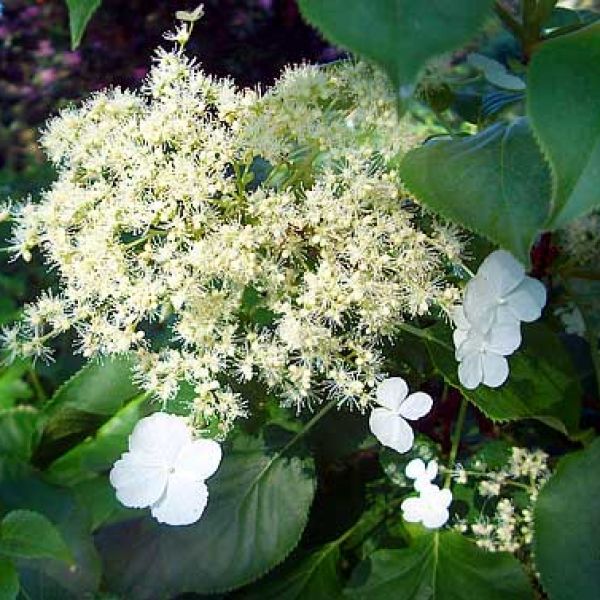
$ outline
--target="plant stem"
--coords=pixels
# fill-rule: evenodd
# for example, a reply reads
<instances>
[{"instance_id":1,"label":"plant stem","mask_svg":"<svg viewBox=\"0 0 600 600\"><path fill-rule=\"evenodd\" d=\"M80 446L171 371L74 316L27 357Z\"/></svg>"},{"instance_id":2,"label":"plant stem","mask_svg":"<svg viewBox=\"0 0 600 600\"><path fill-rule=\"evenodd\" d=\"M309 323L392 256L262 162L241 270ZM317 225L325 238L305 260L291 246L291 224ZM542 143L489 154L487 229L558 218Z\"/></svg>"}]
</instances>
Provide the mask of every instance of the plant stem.
<instances>
[{"instance_id":1,"label":"plant stem","mask_svg":"<svg viewBox=\"0 0 600 600\"><path fill-rule=\"evenodd\" d=\"M448 470L445 477L444 488L450 488L452 474L455 464L463 428L466 416L468 401L463 396L461 403L454 431L452 437L452 444L448 461Z\"/></svg>"},{"instance_id":2,"label":"plant stem","mask_svg":"<svg viewBox=\"0 0 600 600\"><path fill-rule=\"evenodd\" d=\"M45 392L37 374L34 368L30 367L28 372L29 378L33 387L38 401L42 403L47 400L47 396Z\"/></svg>"},{"instance_id":3,"label":"plant stem","mask_svg":"<svg viewBox=\"0 0 600 600\"><path fill-rule=\"evenodd\" d=\"M274 455L277 457L283 454L295 444L300 439L306 434L327 414L337 405L337 401L332 400L324 406L318 413L314 415L296 435L279 451Z\"/></svg>"},{"instance_id":4,"label":"plant stem","mask_svg":"<svg viewBox=\"0 0 600 600\"><path fill-rule=\"evenodd\" d=\"M398 328L417 337L430 341L453 351L451 347L443 341L431 335L427 329L422 329L403 322L397 324Z\"/></svg>"}]
</instances>

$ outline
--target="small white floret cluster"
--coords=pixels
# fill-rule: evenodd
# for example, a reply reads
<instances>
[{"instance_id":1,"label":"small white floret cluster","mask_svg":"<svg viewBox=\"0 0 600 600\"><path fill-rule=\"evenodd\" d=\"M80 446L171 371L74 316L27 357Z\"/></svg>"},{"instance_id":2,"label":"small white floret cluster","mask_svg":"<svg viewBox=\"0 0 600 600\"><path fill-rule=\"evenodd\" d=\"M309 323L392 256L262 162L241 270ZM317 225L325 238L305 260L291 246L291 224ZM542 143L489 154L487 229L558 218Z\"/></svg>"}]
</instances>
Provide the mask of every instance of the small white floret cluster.
<instances>
[{"instance_id":1,"label":"small white floret cluster","mask_svg":"<svg viewBox=\"0 0 600 600\"><path fill-rule=\"evenodd\" d=\"M540 281L526 275L523 267L509 252L498 250L489 255L482 263L475 277L470 280L465 289L463 305L457 308L453 316L456 327L453 338L456 349L456 358L459 362L458 374L461 384L468 389L473 389L482 384L494 388L503 384L509 375L509 366L505 357L513 353L521 344L520 321L531 322L538 319L546 302L546 289Z\"/></svg>"},{"instance_id":2,"label":"small white floret cluster","mask_svg":"<svg viewBox=\"0 0 600 600\"><path fill-rule=\"evenodd\" d=\"M420 523L428 529L436 529L442 527L449 519L449 507L452 501L452 492L448 489L442 489L432 481L438 476L438 466L435 460L430 461L426 464L418 458L410 461L406 467L405 472L407 478L414 480L414 489L418 492L418 496L408 498L402 502L401 508L404 520L409 522Z\"/></svg>"},{"instance_id":3,"label":"small white floret cluster","mask_svg":"<svg viewBox=\"0 0 600 600\"><path fill-rule=\"evenodd\" d=\"M208 489L204 481L217 471L222 455L220 446L216 441L205 439L193 439L192 432L185 418L175 415L159 412L138 421L129 439L129 449L114 465L110 473L110 482L116 490L117 499L124 505L131 508L143 508L150 507L152 516L162 523L170 525L189 525L201 518L208 501Z\"/></svg>"}]
</instances>

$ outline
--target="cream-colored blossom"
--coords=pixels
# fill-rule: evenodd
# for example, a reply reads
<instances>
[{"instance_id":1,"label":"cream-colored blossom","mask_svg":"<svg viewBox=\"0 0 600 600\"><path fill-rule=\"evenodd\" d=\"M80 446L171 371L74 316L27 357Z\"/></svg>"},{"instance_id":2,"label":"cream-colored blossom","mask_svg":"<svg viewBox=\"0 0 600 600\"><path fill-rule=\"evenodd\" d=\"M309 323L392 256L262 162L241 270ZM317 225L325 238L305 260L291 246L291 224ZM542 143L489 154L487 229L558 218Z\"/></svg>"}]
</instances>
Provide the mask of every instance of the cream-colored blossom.
<instances>
[{"instance_id":1,"label":"cream-colored blossom","mask_svg":"<svg viewBox=\"0 0 600 600\"><path fill-rule=\"evenodd\" d=\"M200 427L216 420L224 432L246 409L238 385L256 379L290 405L298 408L324 399L325 392L338 400L366 407L373 401L375 385L385 376L380 355L381 342L394 335L401 320L451 308L459 295L444 276L459 259L462 245L458 232L427 219L427 228L419 208L406 201L401 183L387 163L416 142L420 131L408 122L397 120L394 96L383 75L365 64L342 63L324 68L308 66L287 69L275 86L262 94L204 74L181 50L160 51L140 92L115 89L95 94L78 108L69 108L49 122L42 141L59 177L36 204L30 201L10 208L15 224L11 248L27 261L37 247L61 279L60 294L43 296L26 310L23 323L3 334L11 353L45 355L48 341L72 327L78 332L78 349L87 357L133 352L137 357L137 379L165 404L176 396L185 382L192 421Z\"/></svg>"}]
</instances>

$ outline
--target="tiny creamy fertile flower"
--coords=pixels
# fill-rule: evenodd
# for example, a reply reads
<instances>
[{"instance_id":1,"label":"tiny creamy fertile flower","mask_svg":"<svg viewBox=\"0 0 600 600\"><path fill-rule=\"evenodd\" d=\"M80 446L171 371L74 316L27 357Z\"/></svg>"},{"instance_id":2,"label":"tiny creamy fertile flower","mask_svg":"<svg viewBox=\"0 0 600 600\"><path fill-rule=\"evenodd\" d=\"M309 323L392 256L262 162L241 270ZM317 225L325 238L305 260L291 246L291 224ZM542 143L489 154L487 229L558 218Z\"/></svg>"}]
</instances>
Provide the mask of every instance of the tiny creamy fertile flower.
<instances>
[{"instance_id":1,"label":"tiny creamy fertile flower","mask_svg":"<svg viewBox=\"0 0 600 600\"><path fill-rule=\"evenodd\" d=\"M414 432L406 420L417 420L430 412L433 404L432 398L424 392L416 392L409 395L407 383L401 377L393 377L385 380L380 383L376 391L377 402L380 406L372 410L369 421L369 425L372 432L381 443L401 453L406 453L412 447L414 440Z\"/></svg>"},{"instance_id":2,"label":"tiny creamy fertile flower","mask_svg":"<svg viewBox=\"0 0 600 600\"><path fill-rule=\"evenodd\" d=\"M220 445L213 440L201 439L194 440L185 418L174 415L159 412L138 421L129 439L129 449L114 465L110 473L110 482L116 490L116 496L121 503L130 508L151 508L151 513L159 522L171 525L188 525L197 521L202 515L208 500L208 489L204 481L217 471L222 457Z\"/></svg>"}]
</instances>

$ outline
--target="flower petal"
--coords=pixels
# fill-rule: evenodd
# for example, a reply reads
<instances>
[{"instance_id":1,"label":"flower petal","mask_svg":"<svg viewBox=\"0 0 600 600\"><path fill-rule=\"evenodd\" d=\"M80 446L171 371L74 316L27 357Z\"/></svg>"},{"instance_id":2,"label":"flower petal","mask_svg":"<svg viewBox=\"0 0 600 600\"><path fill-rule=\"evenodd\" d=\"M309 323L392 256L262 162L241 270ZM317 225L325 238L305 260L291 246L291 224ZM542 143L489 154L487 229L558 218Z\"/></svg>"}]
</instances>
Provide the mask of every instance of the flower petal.
<instances>
[{"instance_id":1,"label":"flower petal","mask_svg":"<svg viewBox=\"0 0 600 600\"><path fill-rule=\"evenodd\" d=\"M437 476L438 472L438 464L436 460L432 460L428 462L426 469L426 476L429 481L433 481Z\"/></svg>"},{"instance_id":2,"label":"flower petal","mask_svg":"<svg viewBox=\"0 0 600 600\"><path fill-rule=\"evenodd\" d=\"M497 354L491 352L487 352L482 355L483 377L483 383L488 386L494 388L501 386L506 380L509 374L509 367L506 358Z\"/></svg>"},{"instance_id":3,"label":"flower petal","mask_svg":"<svg viewBox=\"0 0 600 600\"><path fill-rule=\"evenodd\" d=\"M408 387L405 381L400 377L393 377L383 380L378 386L376 392L376 398L378 403L382 406L394 412L398 412L399 407L401 403L406 397L408 393Z\"/></svg>"},{"instance_id":4,"label":"flower petal","mask_svg":"<svg viewBox=\"0 0 600 600\"><path fill-rule=\"evenodd\" d=\"M170 477L164 495L151 507L151 513L159 522L169 525L188 525L197 521L201 516L208 502L208 488L204 483L174 472Z\"/></svg>"},{"instance_id":5,"label":"flower petal","mask_svg":"<svg viewBox=\"0 0 600 600\"><path fill-rule=\"evenodd\" d=\"M413 431L406 421L401 417L390 412L386 409L382 408L376 408L371 413L369 421L369 425L372 432L383 445L391 448L400 453L405 453L412 447L414 439Z\"/></svg>"},{"instance_id":6,"label":"flower petal","mask_svg":"<svg viewBox=\"0 0 600 600\"><path fill-rule=\"evenodd\" d=\"M449 507L451 503L453 498L452 493L449 489L441 489L438 494L438 502L440 506L447 508Z\"/></svg>"},{"instance_id":7,"label":"flower petal","mask_svg":"<svg viewBox=\"0 0 600 600\"><path fill-rule=\"evenodd\" d=\"M488 333L486 346L491 352L502 355L508 355L513 353L521 344L521 331L519 321L514 321L494 324Z\"/></svg>"},{"instance_id":8,"label":"flower petal","mask_svg":"<svg viewBox=\"0 0 600 600\"><path fill-rule=\"evenodd\" d=\"M404 500L401 505L401 508L404 520L408 522L416 523L421 521L423 516L423 504L420 498L416 497L411 497Z\"/></svg>"},{"instance_id":9,"label":"flower petal","mask_svg":"<svg viewBox=\"0 0 600 600\"><path fill-rule=\"evenodd\" d=\"M467 283L464 294L464 310L465 316L471 327L479 330L485 332L493 322L495 315L495 311L498 305L498 295L497 291L485 277L476 276Z\"/></svg>"},{"instance_id":10,"label":"flower petal","mask_svg":"<svg viewBox=\"0 0 600 600\"><path fill-rule=\"evenodd\" d=\"M429 510L425 510L423 514L422 522L425 527L429 529L436 529L444 525L448 521L449 517L449 511L445 508L437 508L430 508Z\"/></svg>"},{"instance_id":11,"label":"flower petal","mask_svg":"<svg viewBox=\"0 0 600 600\"><path fill-rule=\"evenodd\" d=\"M132 508L143 508L151 505L159 499L163 493L167 484L167 469L163 466L149 463L145 460L146 456L142 453L127 452L123 454L122 458L116 461L109 475L110 482L116 490L116 497L123 505Z\"/></svg>"},{"instance_id":12,"label":"flower petal","mask_svg":"<svg viewBox=\"0 0 600 600\"><path fill-rule=\"evenodd\" d=\"M222 456L222 451L220 446L216 441L205 439L198 439L182 448L175 461L174 466L177 472L183 471L192 479L203 481L212 475L216 472L220 464Z\"/></svg>"},{"instance_id":13,"label":"flower petal","mask_svg":"<svg viewBox=\"0 0 600 600\"><path fill-rule=\"evenodd\" d=\"M416 458L411 460L405 467L405 473L408 478L413 479L418 479L426 475L426 469L424 461L420 458Z\"/></svg>"},{"instance_id":14,"label":"flower petal","mask_svg":"<svg viewBox=\"0 0 600 600\"><path fill-rule=\"evenodd\" d=\"M161 412L157 412L138 421L129 439L129 447L131 451L141 452L159 457L164 464L171 465L182 448L192 441L191 431L183 417Z\"/></svg>"},{"instance_id":15,"label":"flower petal","mask_svg":"<svg viewBox=\"0 0 600 600\"><path fill-rule=\"evenodd\" d=\"M519 285L506 299L512 312L516 318L526 322L531 322L540 318L542 310L546 303L546 287L538 280L527 276Z\"/></svg>"},{"instance_id":16,"label":"flower petal","mask_svg":"<svg viewBox=\"0 0 600 600\"><path fill-rule=\"evenodd\" d=\"M399 410L399 414L403 417L410 420L417 420L429 413L432 407L433 403L432 397L423 392L416 392L409 395L401 404Z\"/></svg>"},{"instance_id":17,"label":"flower petal","mask_svg":"<svg viewBox=\"0 0 600 600\"><path fill-rule=\"evenodd\" d=\"M464 357L460 363L458 369L458 374L460 382L466 389L474 389L483 381L483 375L482 358L481 353L473 352Z\"/></svg>"},{"instance_id":18,"label":"flower petal","mask_svg":"<svg viewBox=\"0 0 600 600\"><path fill-rule=\"evenodd\" d=\"M504 250L497 250L490 254L483 262L478 269L477 276L484 276L496 290L500 297L507 295L519 285L525 276L525 271L523 265L516 260L510 253Z\"/></svg>"}]
</instances>

